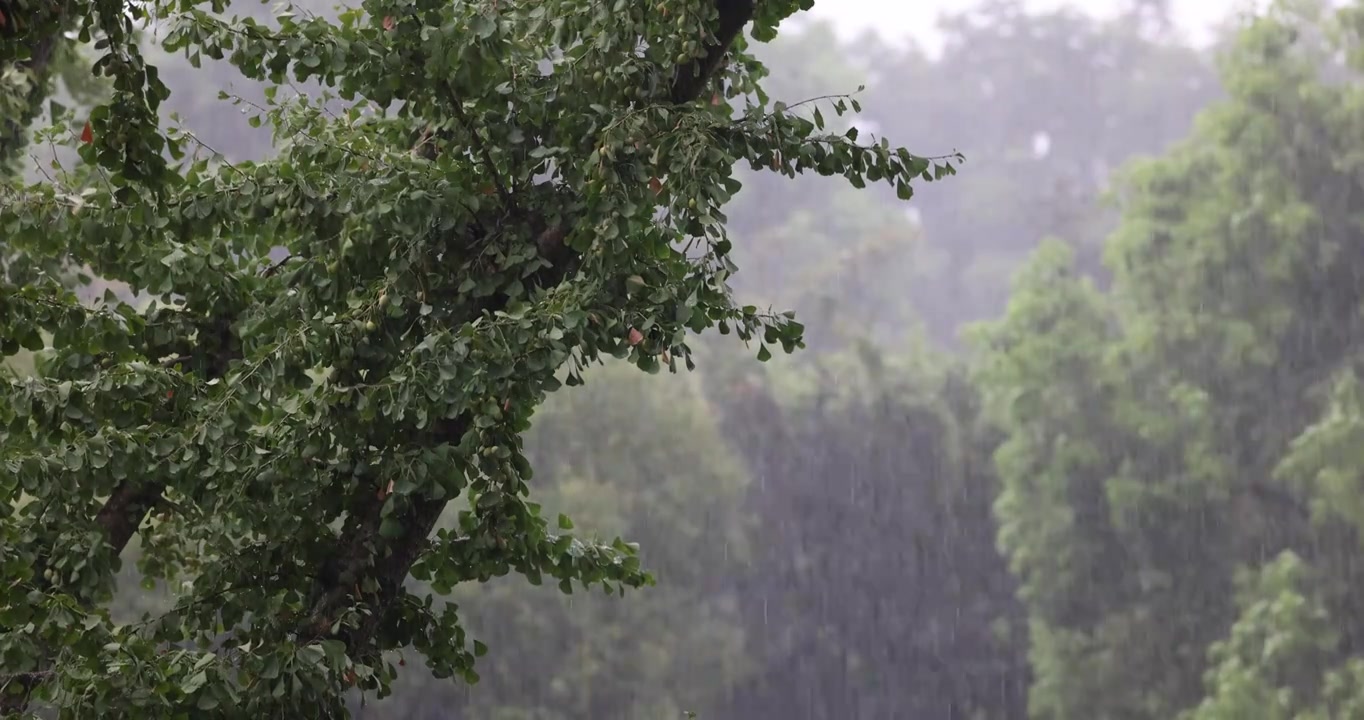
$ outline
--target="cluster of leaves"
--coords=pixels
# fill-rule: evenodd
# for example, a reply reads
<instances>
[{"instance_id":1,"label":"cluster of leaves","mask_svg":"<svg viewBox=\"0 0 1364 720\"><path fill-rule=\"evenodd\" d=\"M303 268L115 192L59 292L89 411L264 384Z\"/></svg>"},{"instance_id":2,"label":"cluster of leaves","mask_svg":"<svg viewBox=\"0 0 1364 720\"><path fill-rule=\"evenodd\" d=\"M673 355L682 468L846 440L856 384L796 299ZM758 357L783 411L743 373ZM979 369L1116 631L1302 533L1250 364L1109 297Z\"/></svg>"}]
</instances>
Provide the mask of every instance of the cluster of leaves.
<instances>
[{"instance_id":1,"label":"cluster of leaves","mask_svg":"<svg viewBox=\"0 0 1364 720\"><path fill-rule=\"evenodd\" d=\"M1230 720L1237 718L1316 720L1355 716L1364 711L1364 659L1351 658L1335 668L1332 661L1341 638L1326 607L1314 589L1318 583L1309 564L1292 551L1286 551L1262 567L1241 575L1240 612L1225 638L1210 648L1211 666L1207 674L1209 695L1185 717L1189 720Z\"/></svg>"},{"instance_id":2,"label":"cluster of leaves","mask_svg":"<svg viewBox=\"0 0 1364 720\"><path fill-rule=\"evenodd\" d=\"M283 712L340 712L346 688L384 696L398 670L387 651L413 646L437 677L477 678L473 659L487 648L467 638L455 608L404 588L409 576L440 592L509 573L622 590L651 583L629 542L595 543L553 530L528 496L531 468L520 439L539 401L609 354L651 372L693 364L687 334L713 328L790 351L802 344L798 322L732 301L726 281L734 271L721 208L740 187L730 174L738 161L792 175L808 170L890 185L907 198L912 180L942 178L952 166L824 127L768 101L756 84L763 71L727 29L752 24L759 41L806 2L720 3L463 2L373 0L333 21L281 15L274 24L222 18L220 5L96 1L46 7L18 31L32 41L70 27L104 52L93 68L112 79L112 99L94 109L78 141L82 168L44 183L0 187L0 233L28 276L0 287L0 342L36 351L36 373L7 384L0 408L0 567L0 663L4 710L50 701L66 715L240 717ZM161 131L156 112L168 92L137 48L133 28L143 19L167 27L166 46L196 57L227 58L245 77L271 82L318 80L345 100L338 113L322 98L267 93L267 103L245 107L278 138L277 158L229 164L180 128ZM141 535L143 575L178 584L173 610L130 624L113 621L105 606L121 552L134 534ZM75 266L153 300L138 312L111 294L89 309L57 280ZM432 532L448 503L462 498L453 526ZM6 43L0 63L33 62L11 51ZM720 95L745 103L737 114Z\"/></svg>"}]
</instances>

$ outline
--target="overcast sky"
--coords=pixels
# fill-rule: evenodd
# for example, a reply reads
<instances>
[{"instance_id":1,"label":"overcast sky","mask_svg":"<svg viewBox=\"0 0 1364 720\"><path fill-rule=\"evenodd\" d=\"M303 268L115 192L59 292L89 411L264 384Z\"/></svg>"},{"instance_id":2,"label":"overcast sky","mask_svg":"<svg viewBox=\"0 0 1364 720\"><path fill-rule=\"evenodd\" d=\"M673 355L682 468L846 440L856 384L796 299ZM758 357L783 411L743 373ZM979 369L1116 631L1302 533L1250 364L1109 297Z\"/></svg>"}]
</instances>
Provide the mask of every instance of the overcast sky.
<instances>
[{"instance_id":1,"label":"overcast sky","mask_svg":"<svg viewBox=\"0 0 1364 720\"><path fill-rule=\"evenodd\" d=\"M966 10L977 5L979 0L816 0L813 15L833 19L846 34L854 34L869 28L876 28L884 38L894 41L911 35L929 48L936 49L934 20L940 13ZM1179 25L1190 38L1200 42L1207 38L1211 27L1253 0L1171 0L1170 4ZM1117 0L1026 0L1029 7L1048 9L1064 6L1076 7L1100 15L1111 15L1121 6Z\"/></svg>"}]
</instances>

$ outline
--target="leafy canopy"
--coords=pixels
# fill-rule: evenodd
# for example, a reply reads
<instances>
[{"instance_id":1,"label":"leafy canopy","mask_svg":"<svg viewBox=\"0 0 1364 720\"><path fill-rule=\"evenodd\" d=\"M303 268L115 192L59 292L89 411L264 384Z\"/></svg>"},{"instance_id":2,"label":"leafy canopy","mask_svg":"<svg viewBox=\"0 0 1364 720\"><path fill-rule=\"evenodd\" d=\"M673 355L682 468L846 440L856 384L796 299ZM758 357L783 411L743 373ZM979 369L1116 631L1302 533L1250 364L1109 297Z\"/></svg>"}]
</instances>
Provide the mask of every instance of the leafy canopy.
<instances>
[{"instance_id":1,"label":"leafy canopy","mask_svg":"<svg viewBox=\"0 0 1364 720\"><path fill-rule=\"evenodd\" d=\"M79 146L80 166L53 169L50 182L0 189L6 283L0 287L0 354L35 351L36 372L7 382L0 408L0 566L0 660L5 710L50 701L66 716L254 717L264 713L340 713L347 688L383 696L398 671L391 649L416 648L437 676L477 680L473 659L487 648L465 636L454 606L403 589L409 577L444 595L456 584L508 574L616 590L652 583L630 542L599 543L573 536L568 518L547 522L527 496L532 473L520 440L539 401L605 355L626 358L647 372L693 365L687 335L713 327L788 352L801 345L801 327L792 318L733 303L723 206L739 188L730 171L739 160L791 176L807 170L890 184L907 199L912 180L942 177L954 168L881 142L859 143L856 130L826 133L820 111L805 119L761 93L762 67L745 53L744 24L760 42L811 0L625 2L368 0L335 22L285 13L273 24L223 17L223 3L82 1L51 5L23 1L18 43L0 43L0 63L40 76L35 41L66 30L96 45L95 73L111 79L111 99L46 140ZM158 123L158 105L169 93L139 52L134 30L145 22L188 58L227 58L245 77L271 83L264 106L228 96L255 122L273 127L279 153L266 162L229 164L185 129ZM139 534L144 577L174 583L175 609L133 624L115 624L105 609L120 550ZM60 279L72 268L127 285L138 303L114 297L83 307ZM459 508L456 526L431 532L451 501ZM329 90L318 96L285 90L311 79ZM839 97L825 107L841 114L856 103Z\"/></svg>"},{"instance_id":2,"label":"leafy canopy","mask_svg":"<svg viewBox=\"0 0 1364 720\"><path fill-rule=\"evenodd\" d=\"M1364 5L1282 0L1247 22L1223 48L1220 75L1227 97L1201 114L1192 135L1158 158L1135 163L1119 177L1123 220L1105 248L1113 286L1102 293L1083 277L1075 256L1057 243L1044 246L1022 277L1005 318L978 335L985 357L978 376L991 418L1008 436L995 457L1003 488L996 504L1000 543L1018 577L1029 617L1032 715L1060 720L1100 717L1279 718L1353 717L1359 705L1360 581L1358 515L1360 423L1355 381L1363 340L1359 254L1342 251L1358 241L1360 180L1358 148L1364 105L1359 78Z\"/></svg>"}]
</instances>

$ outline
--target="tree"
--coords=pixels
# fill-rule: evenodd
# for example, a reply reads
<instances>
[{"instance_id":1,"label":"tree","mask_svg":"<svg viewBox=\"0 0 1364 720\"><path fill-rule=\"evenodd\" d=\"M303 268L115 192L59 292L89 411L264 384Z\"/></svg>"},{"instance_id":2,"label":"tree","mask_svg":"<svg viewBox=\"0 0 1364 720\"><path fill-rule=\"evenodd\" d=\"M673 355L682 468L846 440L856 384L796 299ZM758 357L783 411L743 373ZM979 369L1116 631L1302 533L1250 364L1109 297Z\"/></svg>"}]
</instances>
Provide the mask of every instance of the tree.
<instances>
[{"instance_id":1,"label":"tree","mask_svg":"<svg viewBox=\"0 0 1364 720\"><path fill-rule=\"evenodd\" d=\"M1345 48L1357 46L1364 25L1360 5L1330 13L1322 3L1282 2L1245 26L1227 46L1219 67L1228 97L1199 116L1194 133L1163 156L1130 166L1119 179L1123 220L1106 248L1113 289L1104 294L1080 279L1073 255L1054 245L1035 257L1003 321L981 334L981 380L991 415L1009 436L997 457L1004 490L997 505L1001 536L1028 608L1034 681L1029 708L1037 718L1343 717L1354 699L1361 642L1359 536L1347 499L1357 498L1358 465L1352 463L1352 376L1362 351L1357 152L1362 106L1358 82L1339 82L1364 70Z\"/></svg>"},{"instance_id":2,"label":"tree","mask_svg":"<svg viewBox=\"0 0 1364 720\"><path fill-rule=\"evenodd\" d=\"M801 367L763 377L734 364L706 364L725 430L748 462L753 477L745 504L757 522L751 568L734 579L759 672L732 692L720 716L745 718L928 717L952 720L1021 718L1028 684L1022 607L1015 597L1015 583L995 545L995 526L990 510L998 485L989 460L996 434L979 423L976 394L957 367L918 352L893 355L864 342L857 350L822 357Z\"/></svg>"},{"instance_id":3,"label":"tree","mask_svg":"<svg viewBox=\"0 0 1364 720\"><path fill-rule=\"evenodd\" d=\"M986 332L975 329L973 341L983 354L977 369L988 417L1006 436L994 457L1002 487L994 508L999 520L999 542L1020 585L1020 596L1028 608L1029 656L1035 680L1029 695L1030 717L1077 718L1092 710L1099 717L1137 717L1146 693L1157 694L1154 677L1123 683L1124 673L1169 670L1168 663L1153 667L1137 662L1137 647L1149 648L1167 635L1143 635L1144 626L1132 627L1124 613L1138 594L1139 567L1113 519L1117 513L1105 488L1131 438L1111 417L1115 380L1105 372L1104 359L1111 340L1111 322L1101 295L1075 271L1073 251L1057 241L1042 246L1021 275L1005 318Z\"/></svg>"},{"instance_id":4,"label":"tree","mask_svg":"<svg viewBox=\"0 0 1364 720\"><path fill-rule=\"evenodd\" d=\"M951 174L953 165L830 132L767 101L741 30L762 42L809 0L604 5L580 1L451 3L375 0L332 21L284 14L273 24L223 17L194 4L26 4L15 42L0 44L0 64L37 63L32 50L68 27L99 41L97 72L112 78L112 98L94 110L77 140L83 165L47 184L8 183L0 197L0 232L37 272L0 294L0 342L6 355L24 347L39 354L35 375L6 385L3 421L0 634L6 710L50 702L65 715L239 717L281 713L342 714L346 688L383 697L398 670L390 651L413 647L436 676L477 679L472 645L453 607L404 589L410 577L438 593L510 573L620 590L652 583L629 543L598 544L553 529L527 497L532 472L520 439L540 401L606 354L628 359L648 373L693 364L686 334L720 326L759 343L759 358L802 344L798 322L732 302L725 281L734 272L721 207L739 188L730 171L738 160L791 175L808 170L889 184L909 198L912 182ZM166 49L228 60L247 78L271 81L266 103L242 106L280 141L278 157L262 162L223 163L183 128L160 129L157 112L166 92L131 31L140 19L164 26ZM141 573L182 586L173 611L130 624L113 622L104 607L122 550L136 533L142 540ZM85 307L55 277L73 264L153 298L143 311L116 300ZM287 79L322 82L349 105L342 114L325 112L322 98L278 92ZM457 501L456 526L431 533L450 502Z\"/></svg>"},{"instance_id":5,"label":"tree","mask_svg":"<svg viewBox=\"0 0 1364 720\"><path fill-rule=\"evenodd\" d=\"M1105 21L1069 8L1034 12L1018 0L989 0L968 11L947 14L940 22L945 42L940 58L930 58L922 48L889 49L864 42L849 49L854 58L863 58L875 68L865 101L869 116L889 135L913 137L930 146L961 148L971 159L971 173L919 194L912 203L925 237L916 251L918 263L932 268L919 274L907 294L936 341L955 345L961 325L998 316L1009 299L1011 278L1041 241L1051 236L1075 246L1080 269L1104 281L1102 242L1117 224L1117 213L1103 201L1113 171L1134 157L1162 152L1189 132L1195 113L1223 94L1210 57L1167 34L1148 34L1130 14Z\"/></svg>"}]
</instances>

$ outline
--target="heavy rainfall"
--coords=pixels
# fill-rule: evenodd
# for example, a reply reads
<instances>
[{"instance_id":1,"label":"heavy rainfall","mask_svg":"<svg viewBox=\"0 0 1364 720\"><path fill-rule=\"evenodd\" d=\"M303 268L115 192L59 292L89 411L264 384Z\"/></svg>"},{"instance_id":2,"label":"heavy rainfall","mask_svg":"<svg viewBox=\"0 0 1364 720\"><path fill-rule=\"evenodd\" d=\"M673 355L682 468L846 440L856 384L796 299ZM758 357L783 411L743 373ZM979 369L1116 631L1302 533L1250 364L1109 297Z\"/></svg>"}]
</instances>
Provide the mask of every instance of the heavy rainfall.
<instances>
[{"instance_id":1,"label":"heavy rainfall","mask_svg":"<svg viewBox=\"0 0 1364 720\"><path fill-rule=\"evenodd\" d=\"M0 716L55 718L356 718L362 720L1350 720L1364 708L1364 0L874 1L714 0L331 0L0 0Z\"/></svg>"}]
</instances>

